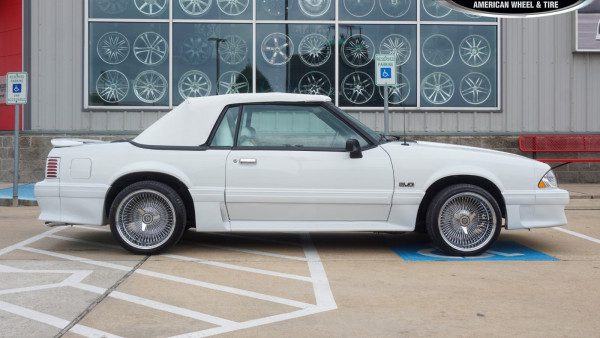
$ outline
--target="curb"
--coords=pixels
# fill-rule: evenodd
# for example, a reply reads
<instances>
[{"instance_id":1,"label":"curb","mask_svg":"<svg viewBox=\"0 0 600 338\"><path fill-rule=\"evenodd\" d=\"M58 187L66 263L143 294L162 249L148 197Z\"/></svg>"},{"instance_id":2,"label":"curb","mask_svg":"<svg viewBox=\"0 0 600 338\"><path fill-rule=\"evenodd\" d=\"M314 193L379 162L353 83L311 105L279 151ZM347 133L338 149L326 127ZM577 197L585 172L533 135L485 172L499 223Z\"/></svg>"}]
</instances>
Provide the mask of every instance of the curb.
<instances>
[{"instance_id":1,"label":"curb","mask_svg":"<svg viewBox=\"0 0 600 338\"><path fill-rule=\"evenodd\" d=\"M19 206L38 206L38 205L37 201L33 200L19 200L18 203ZM12 199L0 199L0 206L7 207L12 206Z\"/></svg>"}]
</instances>

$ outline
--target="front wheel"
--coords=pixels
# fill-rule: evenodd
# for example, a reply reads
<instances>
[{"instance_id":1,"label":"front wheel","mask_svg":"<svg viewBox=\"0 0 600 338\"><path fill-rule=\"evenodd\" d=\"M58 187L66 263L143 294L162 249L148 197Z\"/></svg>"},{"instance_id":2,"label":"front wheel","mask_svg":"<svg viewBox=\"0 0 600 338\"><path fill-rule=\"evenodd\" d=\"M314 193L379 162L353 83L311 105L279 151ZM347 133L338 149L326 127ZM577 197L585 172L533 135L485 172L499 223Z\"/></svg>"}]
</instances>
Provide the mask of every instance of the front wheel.
<instances>
[{"instance_id":1,"label":"front wheel","mask_svg":"<svg viewBox=\"0 0 600 338\"><path fill-rule=\"evenodd\" d=\"M111 206L110 213L110 225L113 236L125 249L137 254L154 254L176 243L182 236L185 228L186 212L184 202L174 189L163 183L152 181L142 181L130 185L121 191L116 197Z\"/></svg>"},{"instance_id":2,"label":"front wheel","mask_svg":"<svg viewBox=\"0 0 600 338\"><path fill-rule=\"evenodd\" d=\"M489 192L477 186L466 184L456 184L448 187L439 192L432 201L427 212L427 230L435 247L448 254L458 256L474 256L485 252L496 240L500 233L502 218L500 208L497 202Z\"/></svg>"}]
</instances>

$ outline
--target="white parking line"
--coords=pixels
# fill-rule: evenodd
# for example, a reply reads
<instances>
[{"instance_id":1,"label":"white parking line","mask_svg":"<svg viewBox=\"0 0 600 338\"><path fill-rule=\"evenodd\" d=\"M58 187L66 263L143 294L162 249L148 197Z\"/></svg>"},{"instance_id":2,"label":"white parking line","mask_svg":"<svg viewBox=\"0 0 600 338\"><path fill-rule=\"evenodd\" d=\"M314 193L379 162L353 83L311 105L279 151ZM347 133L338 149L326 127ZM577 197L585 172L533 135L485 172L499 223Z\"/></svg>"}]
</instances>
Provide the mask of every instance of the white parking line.
<instances>
[{"instance_id":1,"label":"white parking line","mask_svg":"<svg viewBox=\"0 0 600 338\"><path fill-rule=\"evenodd\" d=\"M256 237L247 235L243 235L232 233L225 233L219 232L221 233L209 233L209 234L214 236L229 237L260 242L279 244L287 246L291 246L302 247L301 243L283 240L279 240L264 238Z\"/></svg>"},{"instance_id":2,"label":"white parking line","mask_svg":"<svg viewBox=\"0 0 600 338\"><path fill-rule=\"evenodd\" d=\"M52 234L61 230L60 228L54 228L50 230L49 230L38 235L34 236L22 241L1 249L0 250L0 255L3 255L10 252L35 242Z\"/></svg>"},{"instance_id":3,"label":"white parking line","mask_svg":"<svg viewBox=\"0 0 600 338\"><path fill-rule=\"evenodd\" d=\"M224 246L208 244L198 244L204 247L220 249L230 251L245 253L264 256L280 258L284 259L302 261L306 261L306 258L304 257L285 255L268 252L257 250L245 249L232 247L228 246Z\"/></svg>"},{"instance_id":4,"label":"white parking line","mask_svg":"<svg viewBox=\"0 0 600 338\"><path fill-rule=\"evenodd\" d=\"M553 229L570 235L587 240L595 243L600 244L600 239L595 238L570 230L559 227L554 227Z\"/></svg>"},{"instance_id":5,"label":"white parking line","mask_svg":"<svg viewBox=\"0 0 600 338\"><path fill-rule=\"evenodd\" d=\"M69 324L69 321L53 316L6 302L0 301L0 310L7 312L29 319L33 320L61 329L65 327ZM120 337L100 330L77 324L71 330L72 332L88 337L106 337L113 338Z\"/></svg>"}]
</instances>

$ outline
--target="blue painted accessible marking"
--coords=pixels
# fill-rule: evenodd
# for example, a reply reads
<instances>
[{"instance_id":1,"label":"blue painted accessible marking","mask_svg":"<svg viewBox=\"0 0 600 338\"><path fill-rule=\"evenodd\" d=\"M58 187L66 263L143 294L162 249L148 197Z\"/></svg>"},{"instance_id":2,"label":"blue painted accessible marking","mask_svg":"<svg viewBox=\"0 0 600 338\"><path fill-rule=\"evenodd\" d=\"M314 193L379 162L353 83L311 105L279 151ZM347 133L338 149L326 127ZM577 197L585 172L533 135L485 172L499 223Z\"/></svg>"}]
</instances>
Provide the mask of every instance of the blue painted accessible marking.
<instances>
[{"instance_id":1,"label":"blue painted accessible marking","mask_svg":"<svg viewBox=\"0 0 600 338\"><path fill-rule=\"evenodd\" d=\"M380 76L382 79L386 79L391 78L392 75L391 68L387 67L383 67L381 68L380 69Z\"/></svg>"},{"instance_id":2,"label":"blue painted accessible marking","mask_svg":"<svg viewBox=\"0 0 600 338\"><path fill-rule=\"evenodd\" d=\"M19 185L18 190L19 201L20 200L22 200L35 201L34 188L34 184L22 184L24 185ZM12 187L8 187L10 188L0 189L0 199L12 199Z\"/></svg>"},{"instance_id":3,"label":"blue painted accessible marking","mask_svg":"<svg viewBox=\"0 0 600 338\"><path fill-rule=\"evenodd\" d=\"M405 260L410 261L557 261L558 259L542 252L535 250L518 243L511 241L497 241L491 248L480 256L470 257L466 257L448 256L428 245L405 245L393 247L393 251Z\"/></svg>"}]
</instances>

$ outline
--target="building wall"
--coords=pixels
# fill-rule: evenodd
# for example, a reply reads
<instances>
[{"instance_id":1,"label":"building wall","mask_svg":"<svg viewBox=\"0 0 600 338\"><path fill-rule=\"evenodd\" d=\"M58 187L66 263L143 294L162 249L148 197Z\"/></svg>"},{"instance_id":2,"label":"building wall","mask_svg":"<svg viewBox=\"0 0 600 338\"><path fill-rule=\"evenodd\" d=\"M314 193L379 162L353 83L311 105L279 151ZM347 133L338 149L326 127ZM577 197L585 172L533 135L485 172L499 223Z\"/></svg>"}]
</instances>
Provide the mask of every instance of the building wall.
<instances>
[{"instance_id":1,"label":"building wall","mask_svg":"<svg viewBox=\"0 0 600 338\"><path fill-rule=\"evenodd\" d=\"M526 132L600 132L600 94L600 54L572 52L574 21L572 13L536 19L512 19L502 20L502 57L501 61L502 77L502 112L408 112L406 116L408 132L416 134L453 134L476 133L515 134ZM138 111L114 112L83 112L83 0L31 0L31 83L32 87L31 126L33 130L44 131L110 132L117 131L139 131L160 117L162 113ZM357 114L359 118L378 130L383 129L383 114L379 112L362 112ZM391 112L391 128L395 133L403 130L403 113Z\"/></svg>"},{"instance_id":2,"label":"building wall","mask_svg":"<svg viewBox=\"0 0 600 338\"><path fill-rule=\"evenodd\" d=\"M8 72L16 72L22 70L22 14L21 10L22 0L2 0L0 3L0 75L4 75ZM14 130L14 106L0 106L0 130Z\"/></svg>"}]
</instances>

